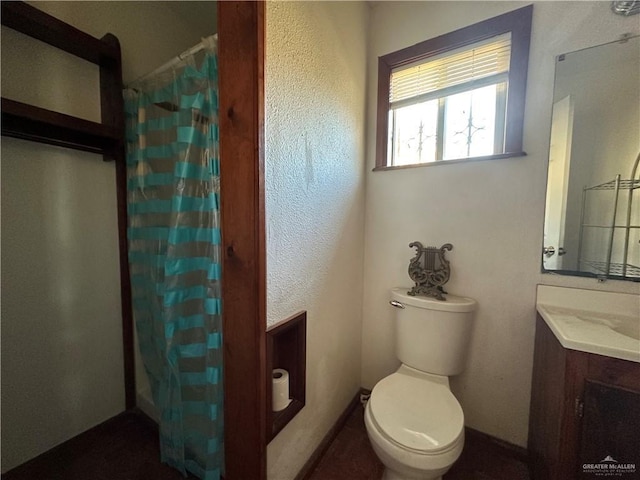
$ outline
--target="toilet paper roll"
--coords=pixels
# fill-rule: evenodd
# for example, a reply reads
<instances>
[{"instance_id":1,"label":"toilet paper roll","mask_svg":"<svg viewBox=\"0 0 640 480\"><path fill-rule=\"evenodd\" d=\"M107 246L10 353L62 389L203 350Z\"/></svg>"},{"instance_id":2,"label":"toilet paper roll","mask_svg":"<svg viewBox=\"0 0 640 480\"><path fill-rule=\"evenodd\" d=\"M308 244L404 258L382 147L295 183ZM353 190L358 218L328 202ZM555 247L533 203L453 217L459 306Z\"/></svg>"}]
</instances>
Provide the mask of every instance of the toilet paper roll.
<instances>
[{"instance_id":1,"label":"toilet paper roll","mask_svg":"<svg viewBox=\"0 0 640 480\"><path fill-rule=\"evenodd\" d=\"M289 375L287 371L283 369L274 369L272 373L272 382L273 386L272 391L272 407L273 411L277 412L285 409L291 402L289 394Z\"/></svg>"}]
</instances>

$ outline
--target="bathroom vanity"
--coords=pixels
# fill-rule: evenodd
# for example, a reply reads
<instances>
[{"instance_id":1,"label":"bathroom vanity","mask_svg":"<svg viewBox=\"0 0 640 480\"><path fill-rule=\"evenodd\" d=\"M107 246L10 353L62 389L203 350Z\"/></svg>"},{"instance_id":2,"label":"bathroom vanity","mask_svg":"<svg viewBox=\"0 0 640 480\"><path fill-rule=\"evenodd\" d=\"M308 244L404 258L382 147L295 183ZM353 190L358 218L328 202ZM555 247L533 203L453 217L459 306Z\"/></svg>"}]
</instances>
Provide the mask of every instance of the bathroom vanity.
<instances>
[{"instance_id":1,"label":"bathroom vanity","mask_svg":"<svg viewBox=\"0 0 640 480\"><path fill-rule=\"evenodd\" d=\"M556 274L640 282L640 201L640 154L638 148L640 137L640 37L637 32L621 33L620 37L601 44L558 55L556 59L546 198L542 271ZM529 431L529 447L533 480L566 480L605 477L640 480L640 293L640 286L628 294L539 285L537 294L537 314Z\"/></svg>"},{"instance_id":2,"label":"bathroom vanity","mask_svg":"<svg viewBox=\"0 0 640 480\"><path fill-rule=\"evenodd\" d=\"M529 428L529 447L533 480L565 480L603 476L614 476L626 479L640 479L640 296L547 286L538 286L538 292L535 346Z\"/></svg>"}]
</instances>

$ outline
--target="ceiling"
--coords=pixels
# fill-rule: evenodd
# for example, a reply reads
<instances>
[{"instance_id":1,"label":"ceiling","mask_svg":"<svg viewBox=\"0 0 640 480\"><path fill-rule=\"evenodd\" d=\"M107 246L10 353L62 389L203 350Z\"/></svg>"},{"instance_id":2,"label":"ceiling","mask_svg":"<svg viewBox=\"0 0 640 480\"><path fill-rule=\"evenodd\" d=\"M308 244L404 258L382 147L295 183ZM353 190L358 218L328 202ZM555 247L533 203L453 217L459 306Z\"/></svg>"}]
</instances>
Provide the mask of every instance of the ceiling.
<instances>
[{"instance_id":1,"label":"ceiling","mask_svg":"<svg viewBox=\"0 0 640 480\"><path fill-rule=\"evenodd\" d=\"M194 26L194 29L201 31L208 31L212 34L217 32L217 3L213 0L207 1L163 1L162 4L171 10L183 20L187 23Z\"/></svg>"}]
</instances>

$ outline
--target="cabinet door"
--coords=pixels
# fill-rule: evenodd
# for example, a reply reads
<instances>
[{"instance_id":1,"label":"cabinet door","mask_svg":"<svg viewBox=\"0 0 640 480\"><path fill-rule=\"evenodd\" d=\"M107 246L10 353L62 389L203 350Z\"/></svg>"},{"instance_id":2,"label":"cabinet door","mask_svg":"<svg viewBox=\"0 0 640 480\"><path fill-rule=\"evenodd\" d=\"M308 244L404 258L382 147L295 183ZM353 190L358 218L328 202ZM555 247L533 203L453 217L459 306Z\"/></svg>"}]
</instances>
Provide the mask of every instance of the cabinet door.
<instances>
[{"instance_id":1,"label":"cabinet door","mask_svg":"<svg viewBox=\"0 0 640 480\"><path fill-rule=\"evenodd\" d=\"M628 480L640 480L640 393L622 388L587 380L585 384L584 397L584 412L578 470L580 479L594 479L607 476Z\"/></svg>"}]
</instances>

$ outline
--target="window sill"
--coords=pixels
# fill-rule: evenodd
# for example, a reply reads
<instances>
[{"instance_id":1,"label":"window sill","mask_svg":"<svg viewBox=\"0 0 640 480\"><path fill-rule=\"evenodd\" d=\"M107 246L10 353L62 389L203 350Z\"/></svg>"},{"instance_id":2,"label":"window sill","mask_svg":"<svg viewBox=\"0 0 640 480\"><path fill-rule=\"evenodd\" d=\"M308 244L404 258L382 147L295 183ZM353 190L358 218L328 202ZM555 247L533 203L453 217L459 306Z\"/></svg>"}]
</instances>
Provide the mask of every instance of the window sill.
<instances>
[{"instance_id":1,"label":"window sill","mask_svg":"<svg viewBox=\"0 0 640 480\"><path fill-rule=\"evenodd\" d=\"M409 168L438 166L451 164L466 163L489 160L506 159L516 157L522 157L528 155L524 152L514 152L478 157L466 158L447 160L425 163L394 166L377 166L371 171L381 171L405 169Z\"/></svg>"}]
</instances>

